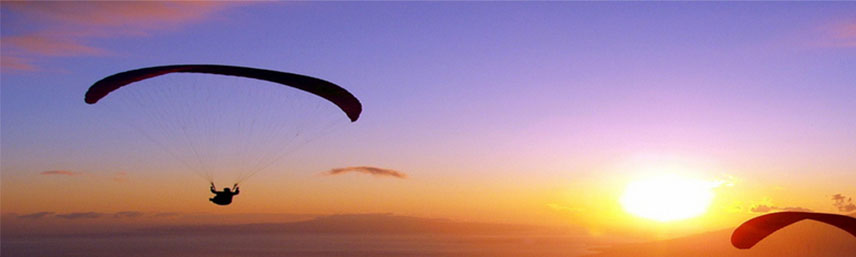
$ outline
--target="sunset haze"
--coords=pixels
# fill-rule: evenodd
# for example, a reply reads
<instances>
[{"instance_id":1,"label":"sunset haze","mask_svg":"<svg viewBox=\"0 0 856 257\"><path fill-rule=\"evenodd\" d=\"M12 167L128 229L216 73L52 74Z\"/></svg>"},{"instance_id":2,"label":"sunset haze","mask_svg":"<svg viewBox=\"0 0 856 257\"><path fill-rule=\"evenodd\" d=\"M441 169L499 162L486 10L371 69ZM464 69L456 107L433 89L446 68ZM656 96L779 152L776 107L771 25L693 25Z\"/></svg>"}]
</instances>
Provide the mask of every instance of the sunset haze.
<instances>
[{"instance_id":1,"label":"sunset haze","mask_svg":"<svg viewBox=\"0 0 856 257\"><path fill-rule=\"evenodd\" d=\"M0 117L3 255L26 252L27 244L6 246L11 236L142 231L146 233L255 231L251 224L275 224L295 235L351 219L372 223L386 219L414 226L405 233L436 233L455 236L497 233L555 252L513 252L525 256L585 255L618 256L627 249L605 246L681 238L675 245L720 238L749 218L776 211L809 211L853 215L856 207L856 89L856 2L173 2L1 2L2 69ZM200 77L198 84L255 89L234 103L233 115L288 125L300 109L255 107L257 94L276 102L276 90L287 90L313 104L337 123L294 145L269 155L270 164L240 183L240 193L228 207L210 204L209 181L219 190L236 182L228 169L210 181L187 168L195 159L168 152L191 148L180 140L154 135L169 130L156 122L118 119L126 112L107 103L85 104L86 90L101 78L127 70L173 64L215 64L252 67L312 76L340 85L362 102L362 115L353 123L330 102L305 92L233 76L168 74L141 85L166 86ZM665 209L666 215L698 202L700 207L685 216L649 216L628 210L633 185L676 174L674 194L698 196L656 202L660 197L635 198L633 203ZM214 156L209 159L235 158L250 163L269 150L248 142L291 138L274 126L259 133L210 133L211 142L245 142L245 156ZM502 253L515 248L482 238L490 247L461 252ZM131 84L104 99L133 97ZM397 240L391 244L419 255L416 244ZM229 113L202 110L199 117L229 117ZM187 230L157 230L165 227L202 226ZM807 235L823 228L803 225ZM828 242L856 242L845 236ZM648 189L632 195L658 195ZM348 237L330 240L349 245ZM228 143L218 147L243 149ZM195 91L175 91L192 96Z\"/></svg>"}]
</instances>

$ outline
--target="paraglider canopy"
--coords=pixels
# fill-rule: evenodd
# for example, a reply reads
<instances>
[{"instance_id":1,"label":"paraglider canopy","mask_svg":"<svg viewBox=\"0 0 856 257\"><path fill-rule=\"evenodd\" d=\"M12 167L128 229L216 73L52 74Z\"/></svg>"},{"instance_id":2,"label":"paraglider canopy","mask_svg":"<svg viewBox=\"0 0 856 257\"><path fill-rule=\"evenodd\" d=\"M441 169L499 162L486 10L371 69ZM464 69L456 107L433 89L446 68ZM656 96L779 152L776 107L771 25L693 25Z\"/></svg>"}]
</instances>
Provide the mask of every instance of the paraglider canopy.
<instances>
[{"instance_id":1,"label":"paraglider canopy","mask_svg":"<svg viewBox=\"0 0 856 257\"><path fill-rule=\"evenodd\" d=\"M296 88L322 97L337 105L349 117L352 122L357 120L362 110L360 102L350 93L343 88L330 82L316 78L292 73L246 67L222 65L200 64L174 65L149 67L122 72L103 78L90 87L85 96L85 103L94 104L111 92L131 83L166 74L178 72L218 74L251 78L273 82Z\"/></svg>"},{"instance_id":2,"label":"paraglider canopy","mask_svg":"<svg viewBox=\"0 0 856 257\"><path fill-rule=\"evenodd\" d=\"M157 169L166 172L174 170L188 170L211 182L224 177L235 177L227 183L239 183L276 163L298 147L357 120L363 110L360 101L344 88L324 80L304 75L256 68L208 64L188 64L148 67L120 72L106 77L94 83L85 94L85 102L92 105L107 124L124 123L117 133L138 135L149 140L133 146L136 138L130 139L121 148L145 151L146 162L164 166ZM170 166L169 160L178 161L183 167L177 168ZM170 159L161 161L155 155L171 155ZM290 167L278 167L285 172ZM148 149L151 145L160 149Z\"/></svg>"},{"instance_id":3,"label":"paraglider canopy","mask_svg":"<svg viewBox=\"0 0 856 257\"><path fill-rule=\"evenodd\" d=\"M821 213L803 212L777 212L756 217L747 221L734 230L731 239L732 245L740 249L749 249L769 235L780 229L802 220L808 219L813 220L834 226L846 231L856 238L856 218L843 215Z\"/></svg>"}]
</instances>

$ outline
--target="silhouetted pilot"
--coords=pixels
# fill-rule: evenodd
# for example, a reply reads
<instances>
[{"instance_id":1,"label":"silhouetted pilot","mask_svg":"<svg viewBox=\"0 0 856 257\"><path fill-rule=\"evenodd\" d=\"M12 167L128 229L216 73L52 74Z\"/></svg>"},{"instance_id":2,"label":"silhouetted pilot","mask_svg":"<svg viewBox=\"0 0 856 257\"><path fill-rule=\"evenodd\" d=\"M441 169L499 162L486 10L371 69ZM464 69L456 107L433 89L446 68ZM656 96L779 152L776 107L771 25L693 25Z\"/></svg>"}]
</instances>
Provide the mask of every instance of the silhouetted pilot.
<instances>
[{"instance_id":1,"label":"silhouetted pilot","mask_svg":"<svg viewBox=\"0 0 856 257\"><path fill-rule=\"evenodd\" d=\"M209 199L212 202L218 205L229 205L232 201L233 196L239 194L239 189L236 183L234 186L233 184L234 192L233 192L227 187L222 190L224 191L217 191L213 183L211 183L211 189L210 187L212 193L216 194L214 197Z\"/></svg>"}]
</instances>

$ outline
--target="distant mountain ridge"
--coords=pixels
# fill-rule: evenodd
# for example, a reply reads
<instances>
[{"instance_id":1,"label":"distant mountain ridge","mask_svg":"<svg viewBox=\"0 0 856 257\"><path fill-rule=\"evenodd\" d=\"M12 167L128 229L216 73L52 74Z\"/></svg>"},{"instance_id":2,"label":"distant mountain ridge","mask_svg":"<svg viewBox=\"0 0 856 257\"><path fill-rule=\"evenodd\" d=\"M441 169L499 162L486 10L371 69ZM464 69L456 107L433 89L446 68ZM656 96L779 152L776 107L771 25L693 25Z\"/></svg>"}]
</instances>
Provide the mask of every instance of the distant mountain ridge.
<instances>
[{"instance_id":1,"label":"distant mountain ridge","mask_svg":"<svg viewBox=\"0 0 856 257\"><path fill-rule=\"evenodd\" d=\"M140 232L157 233L290 233L338 233L361 234L415 234L419 233L436 234L491 234L514 233L560 233L555 229L531 225L466 222L457 222L445 219L423 218L385 214L346 214L317 217L311 220L285 223L265 223L230 225L204 225L182 226L168 226L146 229Z\"/></svg>"}]
</instances>

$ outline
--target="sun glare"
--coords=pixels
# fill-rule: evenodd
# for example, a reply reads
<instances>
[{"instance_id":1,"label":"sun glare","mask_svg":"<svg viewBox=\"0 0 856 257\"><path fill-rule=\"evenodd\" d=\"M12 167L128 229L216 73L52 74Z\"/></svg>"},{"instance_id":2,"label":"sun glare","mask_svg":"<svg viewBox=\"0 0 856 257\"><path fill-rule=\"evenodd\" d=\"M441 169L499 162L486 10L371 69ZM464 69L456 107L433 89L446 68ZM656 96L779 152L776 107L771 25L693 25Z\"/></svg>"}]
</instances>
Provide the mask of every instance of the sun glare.
<instances>
[{"instance_id":1,"label":"sun glare","mask_svg":"<svg viewBox=\"0 0 856 257\"><path fill-rule=\"evenodd\" d=\"M635 181L628 184L620 200L621 204L626 211L637 216L659 221L669 221L680 220L695 217L705 213L714 197L713 189L714 183L707 181L671 175L664 175Z\"/></svg>"}]
</instances>

